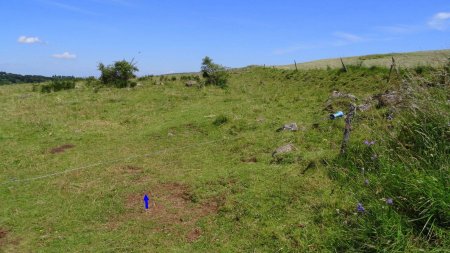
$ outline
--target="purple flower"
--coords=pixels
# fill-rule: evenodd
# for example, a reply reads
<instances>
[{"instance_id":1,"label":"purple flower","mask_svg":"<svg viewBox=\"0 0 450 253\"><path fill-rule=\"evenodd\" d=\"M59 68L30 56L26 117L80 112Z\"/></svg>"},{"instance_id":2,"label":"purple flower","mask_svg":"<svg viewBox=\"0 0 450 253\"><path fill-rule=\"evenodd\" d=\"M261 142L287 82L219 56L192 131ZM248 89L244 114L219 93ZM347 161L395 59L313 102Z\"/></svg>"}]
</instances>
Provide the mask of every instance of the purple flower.
<instances>
[{"instance_id":1,"label":"purple flower","mask_svg":"<svg viewBox=\"0 0 450 253\"><path fill-rule=\"evenodd\" d=\"M393 205L393 199L392 198L388 198L386 201L386 204L389 205Z\"/></svg>"},{"instance_id":2,"label":"purple flower","mask_svg":"<svg viewBox=\"0 0 450 253\"><path fill-rule=\"evenodd\" d=\"M366 184L364 185L369 185L370 183L371 182L367 179L365 179L364 183Z\"/></svg>"},{"instance_id":3,"label":"purple flower","mask_svg":"<svg viewBox=\"0 0 450 253\"><path fill-rule=\"evenodd\" d=\"M366 146L371 146L375 144L375 141L371 141L365 140L364 143Z\"/></svg>"},{"instance_id":4,"label":"purple flower","mask_svg":"<svg viewBox=\"0 0 450 253\"><path fill-rule=\"evenodd\" d=\"M357 206L357 212L362 213L366 212L365 211L365 209L361 203L358 203Z\"/></svg>"}]
</instances>

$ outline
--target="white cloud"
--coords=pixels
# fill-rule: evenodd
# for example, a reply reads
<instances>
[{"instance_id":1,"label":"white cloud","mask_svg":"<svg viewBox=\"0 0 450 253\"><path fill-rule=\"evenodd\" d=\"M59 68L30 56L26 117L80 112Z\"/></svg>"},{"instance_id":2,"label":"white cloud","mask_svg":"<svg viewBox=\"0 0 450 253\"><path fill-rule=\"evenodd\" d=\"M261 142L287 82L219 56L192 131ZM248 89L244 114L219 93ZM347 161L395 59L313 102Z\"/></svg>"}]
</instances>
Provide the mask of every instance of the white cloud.
<instances>
[{"instance_id":1,"label":"white cloud","mask_svg":"<svg viewBox=\"0 0 450 253\"><path fill-rule=\"evenodd\" d=\"M68 52L65 52L61 54L56 54L52 55L53 58L62 59L75 59L77 56L74 54L72 54Z\"/></svg>"},{"instance_id":2,"label":"white cloud","mask_svg":"<svg viewBox=\"0 0 450 253\"><path fill-rule=\"evenodd\" d=\"M40 43L41 41L38 37L34 37L20 36L18 39L18 41L19 43L28 44Z\"/></svg>"},{"instance_id":3,"label":"white cloud","mask_svg":"<svg viewBox=\"0 0 450 253\"><path fill-rule=\"evenodd\" d=\"M440 30L444 30L450 27L450 12L439 12L432 17L428 23L428 26L433 29Z\"/></svg>"},{"instance_id":4,"label":"white cloud","mask_svg":"<svg viewBox=\"0 0 450 253\"><path fill-rule=\"evenodd\" d=\"M337 38L344 42L351 43L360 42L364 40L364 38L360 36L353 34L341 32L334 32L333 35Z\"/></svg>"}]
</instances>

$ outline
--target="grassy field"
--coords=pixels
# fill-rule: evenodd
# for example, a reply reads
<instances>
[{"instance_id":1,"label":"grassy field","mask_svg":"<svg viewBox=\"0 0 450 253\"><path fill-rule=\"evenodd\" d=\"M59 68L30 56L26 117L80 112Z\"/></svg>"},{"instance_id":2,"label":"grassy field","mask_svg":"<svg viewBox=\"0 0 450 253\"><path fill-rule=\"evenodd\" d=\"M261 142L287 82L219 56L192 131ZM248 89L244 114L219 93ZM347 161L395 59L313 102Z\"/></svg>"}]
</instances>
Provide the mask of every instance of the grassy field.
<instances>
[{"instance_id":1,"label":"grassy field","mask_svg":"<svg viewBox=\"0 0 450 253\"><path fill-rule=\"evenodd\" d=\"M398 78L387 85L388 69L352 67L349 73L333 70L308 70L296 72L289 70L254 68L232 72L228 89L185 87L181 81L170 81L158 86L148 79L133 89L101 89L95 92L89 87L46 94L32 91L31 84L0 87L0 224L0 252L315 252L382 251L392 245L391 251L429 251L444 252L449 245L447 225L439 225L437 240L425 240L407 221L396 201L391 209L391 234L382 236L365 233L358 224L368 224L373 221L372 216L358 213L357 206L359 202L371 203L359 188L364 180L348 173L349 178L335 171L338 166L351 171L352 159L347 159L348 165L338 159L344 124L343 120L328 120L329 113L338 110L348 111L348 101L342 98L329 103L330 96L334 90L355 95L360 103L388 89L396 89L401 83ZM367 139L379 141L384 129L388 129L393 123L384 119L389 108L373 108L357 113L349 147L358 147ZM376 189L376 200L365 208L391 208L377 199L391 197L394 192L389 192L379 184ZM276 148L289 143L295 145L295 151L273 158L272 153ZM297 132L275 132L282 124L296 122L299 128ZM432 88L433 97L445 103L448 89ZM143 198L146 193L150 198L150 209L144 210Z\"/></svg>"},{"instance_id":2,"label":"grassy field","mask_svg":"<svg viewBox=\"0 0 450 253\"><path fill-rule=\"evenodd\" d=\"M379 67L390 67L392 62L392 56L396 61L397 65L402 68L413 68L419 66L439 66L446 62L450 56L450 50L436 50L434 51L423 51L407 53L376 54L372 55L349 57L342 58L345 64L352 65L360 65L366 67L378 66ZM340 68L342 64L339 58L334 59L326 59L302 63L297 63L298 69L326 69L327 67L334 68ZM283 69L295 69L295 64L290 65L276 66Z\"/></svg>"}]
</instances>

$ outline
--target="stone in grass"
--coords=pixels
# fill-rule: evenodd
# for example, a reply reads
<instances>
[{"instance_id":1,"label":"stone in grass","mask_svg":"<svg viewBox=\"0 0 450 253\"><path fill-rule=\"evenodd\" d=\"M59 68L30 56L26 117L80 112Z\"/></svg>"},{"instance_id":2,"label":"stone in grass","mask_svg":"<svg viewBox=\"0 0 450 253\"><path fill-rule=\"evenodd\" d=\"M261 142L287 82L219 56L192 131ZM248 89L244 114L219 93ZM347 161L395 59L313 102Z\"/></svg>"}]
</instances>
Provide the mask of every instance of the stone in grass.
<instances>
[{"instance_id":1,"label":"stone in grass","mask_svg":"<svg viewBox=\"0 0 450 253\"><path fill-rule=\"evenodd\" d=\"M282 127L278 129L277 128L277 132L284 131L298 131L298 127L296 123L288 123L290 124L286 124Z\"/></svg>"},{"instance_id":2,"label":"stone in grass","mask_svg":"<svg viewBox=\"0 0 450 253\"><path fill-rule=\"evenodd\" d=\"M295 146L292 144L285 144L287 145L282 145L284 146L279 147L272 153L272 157L273 157L283 154L289 153L295 150Z\"/></svg>"},{"instance_id":3,"label":"stone in grass","mask_svg":"<svg viewBox=\"0 0 450 253\"><path fill-rule=\"evenodd\" d=\"M378 100L378 107L390 106L394 106L402 102L402 98L400 94L398 92L394 91L388 91L383 94L379 94L374 96L374 98Z\"/></svg>"},{"instance_id":4,"label":"stone in grass","mask_svg":"<svg viewBox=\"0 0 450 253\"><path fill-rule=\"evenodd\" d=\"M370 104L360 104L362 105L358 105L357 108L358 110L363 112L368 110L372 107L371 106Z\"/></svg>"},{"instance_id":5,"label":"stone in grass","mask_svg":"<svg viewBox=\"0 0 450 253\"><path fill-rule=\"evenodd\" d=\"M337 91L333 91L330 97L333 98L348 98L352 100L358 100L357 97L349 93L344 93Z\"/></svg>"},{"instance_id":6,"label":"stone in grass","mask_svg":"<svg viewBox=\"0 0 450 253\"><path fill-rule=\"evenodd\" d=\"M189 80L191 81L187 81L185 84L186 87L192 87L197 85L197 82L193 80Z\"/></svg>"}]
</instances>

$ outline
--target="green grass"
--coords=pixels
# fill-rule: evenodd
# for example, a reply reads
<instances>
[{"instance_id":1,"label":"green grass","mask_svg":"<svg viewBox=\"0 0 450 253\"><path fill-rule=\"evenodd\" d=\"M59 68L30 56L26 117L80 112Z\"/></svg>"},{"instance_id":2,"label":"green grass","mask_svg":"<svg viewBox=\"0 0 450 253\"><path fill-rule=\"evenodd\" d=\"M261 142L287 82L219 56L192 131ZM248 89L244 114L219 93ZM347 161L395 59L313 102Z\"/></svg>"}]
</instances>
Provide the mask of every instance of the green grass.
<instances>
[{"instance_id":1,"label":"green grass","mask_svg":"<svg viewBox=\"0 0 450 253\"><path fill-rule=\"evenodd\" d=\"M339 164L337 159L344 125L343 120L327 121L326 101L333 90L352 93L362 100L399 84L398 79L387 85L388 68L351 68L350 74L335 70L319 70L297 71L257 68L232 72L228 89L186 87L179 81L155 85L152 80L139 81L141 85L133 89L101 89L95 92L89 87L47 94L31 91L32 85L0 86L0 154L0 230L4 234L0 240L0 250L7 252L329 252L364 249L383 250L383 244L376 244L373 234L353 238L360 223L373 221L355 214L356 205L364 194L357 186L358 182L342 182L333 172ZM383 121L383 109L373 108L367 112L359 114L352 133L350 147L355 147L365 139L374 138L391 123ZM395 231L405 243L396 249L414 251L420 249L444 249L445 244L428 242L415 232L399 211L393 223L407 232ZM291 142L297 149L282 160L273 160L273 149ZM299 132L275 132L278 127L291 122L298 122ZM150 211L144 211L142 197L148 193L152 201ZM73 148L52 155L51 150L65 144L73 144ZM333 103L334 109L347 111L347 102ZM436 88L437 98L446 99L440 88ZM355 230L346 222L354 222ZM312 162L316 165L305 171Z\"/></svg>"}]
</instances>

